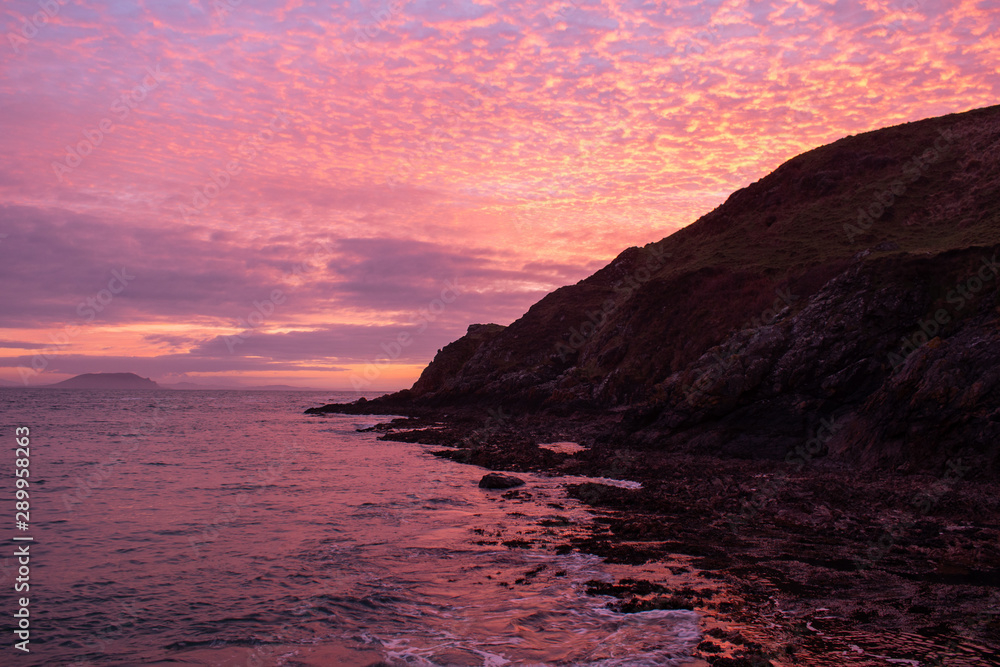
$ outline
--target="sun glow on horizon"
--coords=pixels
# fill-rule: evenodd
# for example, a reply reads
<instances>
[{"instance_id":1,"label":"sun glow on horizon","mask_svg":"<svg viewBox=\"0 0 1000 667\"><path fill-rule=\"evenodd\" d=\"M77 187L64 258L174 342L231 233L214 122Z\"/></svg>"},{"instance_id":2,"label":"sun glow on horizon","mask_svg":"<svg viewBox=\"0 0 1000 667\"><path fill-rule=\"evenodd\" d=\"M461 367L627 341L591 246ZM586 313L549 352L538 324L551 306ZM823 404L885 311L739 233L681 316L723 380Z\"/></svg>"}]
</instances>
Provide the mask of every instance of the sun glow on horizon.
<instances>
[{"instance_id":1,"label":"sun glow on horizon","mask_svg":"<svg viewBox=\"0 0 1000 667\"><path fill-rule=\"evenodd\" d=\"M29 37L9 41L0 88L8 131L0 135L8 166L0 170L0 268L6 283L0 337L0 378L39 384L91 370L128 371L151 377L285 378L282 383L353 387L351 381L406 332L413 341L379 369L378 388L408 387L437 350L477 322L510 323L547 292L590 275L627 247L655 241L692 222L793 156L852 133L996 103L1000 90L994 56L1000 51L1000 12L991 0L838 3L777 0L759 3L450 2L288 3L279 1L237 5L221 15L208 3L147 6L123 14L99 2L68 3ZM17 0L4 6L4 34L19 35L38 10L37 2ZM123 268L136 276L91 318L87 306Z\"/></svg>"}]
</instances>

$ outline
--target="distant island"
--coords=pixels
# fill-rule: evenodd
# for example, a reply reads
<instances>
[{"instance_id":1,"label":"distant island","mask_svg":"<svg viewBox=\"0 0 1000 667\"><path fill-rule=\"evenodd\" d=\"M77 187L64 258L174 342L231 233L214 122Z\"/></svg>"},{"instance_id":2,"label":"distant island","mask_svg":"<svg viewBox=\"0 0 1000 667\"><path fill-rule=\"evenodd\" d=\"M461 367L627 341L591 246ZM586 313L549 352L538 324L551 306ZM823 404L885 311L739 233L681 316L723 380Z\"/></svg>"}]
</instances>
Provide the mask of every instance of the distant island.
<instances>
[{"instance_id":1,"label":"distant island","mask_svg":"<svg viewBox=\"0 0 1000 667\"><path fill-rule=\"evenodd\" d=\"M0 380L0 388L69 389L114 390L162 390L259 391L302 391L311 392L332 391L324 388L302 387L282 384L260 385L201 384L190 382L182 382L171 384L160 384L149 378L145 378L133 373L86 373L52 384L27 386L17 383Z\"/></svg>"},{"instance_id":2,"label":"distant island","mask_svg":"<svg viewBox=\"0 0 1000 667\"><path fill-rule=\"evenodd\" d=\"M148 378L144 378L132 373L89 373L76 376L55 384L47 385L46 388L71 389L129 390L143 389L147 390L162 388L156 382Z\"/></svg>"},{"instance_id":3,"label":"distant island","mask_svg":"<svg viewBox=\"0 0 1000 667\"><path fill-rule=\"evenodd\" d=\"M201 384L189 382L179 382L181 383L159 385L162 389L183 390L214 390L237 391L305 391L309 392L326 391L332 391L328 389L311 387L304 387L281 384L267 385L248 385L244 386L238 385L216 384Z\"/></svg>"}]
</instances>

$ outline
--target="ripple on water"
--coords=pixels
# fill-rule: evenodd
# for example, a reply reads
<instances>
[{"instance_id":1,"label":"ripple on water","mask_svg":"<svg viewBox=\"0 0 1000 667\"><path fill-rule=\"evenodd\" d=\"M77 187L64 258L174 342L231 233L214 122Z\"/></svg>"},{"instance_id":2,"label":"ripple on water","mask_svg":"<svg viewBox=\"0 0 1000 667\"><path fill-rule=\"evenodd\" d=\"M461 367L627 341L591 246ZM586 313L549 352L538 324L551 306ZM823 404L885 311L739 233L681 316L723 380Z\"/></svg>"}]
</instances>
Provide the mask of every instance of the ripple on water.
<instances>
[{"instance_id":1,"label":"ripple on water","mask_svg":"<svg viewBox=\"0 0 1000 667\"><path fill-rule=\"evenodd\" d=\"M422 445L377 441L377 434L354 431L371 420L348 416L303 417L303 408L330 401L326 395L210 392L153 392L137 402L125 394L13 392L3 398L13 421L39 425L31 478L50 480L49 490L31 498L41 518L32 550L37 548L41 639L23 664L246 664L369 664L378 660L410 660L412 664L521 664L669 665L689 654L697 640L697 614L665 609L628 615L605 609L608 599L587 595L585 581L611 576L596 557L552 554L574 526L590 522L592 514L564 493L565 479L525 474L526 486L513 495L478 489L483 470L432 456ZM87 420L96 414L103 421L98 432ZM114 453L122 464L100 466ZM504 541L528 548L506 549Z\"/></svg>"}]
</instances>

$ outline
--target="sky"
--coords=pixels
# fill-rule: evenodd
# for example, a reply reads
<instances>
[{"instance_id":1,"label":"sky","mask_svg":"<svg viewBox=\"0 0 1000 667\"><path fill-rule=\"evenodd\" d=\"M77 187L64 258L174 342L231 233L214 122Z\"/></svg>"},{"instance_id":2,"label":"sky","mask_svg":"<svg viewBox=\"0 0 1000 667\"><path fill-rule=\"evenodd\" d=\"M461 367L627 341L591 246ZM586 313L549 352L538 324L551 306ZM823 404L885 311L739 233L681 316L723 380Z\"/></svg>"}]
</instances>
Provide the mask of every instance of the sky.
<instances>
[{"instance_id":1,"label":"sky","mask_svg":"<svg viewBox=\"0 0 1000 667\"><path fill-rule=\"evenodd\" d=\"M0 149L0 380L29 385L52 383L84 372L133 372L164 383L276 384L377 391L409 387L435 352L477 322L510 323L547 292L585 278L629 246L654 242L685 226L794 155L844 136L912 120L991 105L1000 98L1000 0L806 1L514 0L510 1L384 0L333 2L246 0L113 2L6 0L0 10Z\"/></svg>"}]
</instances>

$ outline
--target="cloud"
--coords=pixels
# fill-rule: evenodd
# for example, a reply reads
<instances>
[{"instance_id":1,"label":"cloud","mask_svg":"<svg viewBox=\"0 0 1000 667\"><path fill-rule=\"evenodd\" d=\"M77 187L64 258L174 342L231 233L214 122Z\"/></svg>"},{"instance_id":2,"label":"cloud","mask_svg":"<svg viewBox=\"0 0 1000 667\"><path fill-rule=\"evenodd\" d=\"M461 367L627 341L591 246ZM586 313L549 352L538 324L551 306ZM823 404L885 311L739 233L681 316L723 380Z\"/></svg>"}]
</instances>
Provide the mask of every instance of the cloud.
<instances>
[{"instance_id":1,"label":"cloud","mask_svg":"<svg viewBox=\"0 0 1000 667\"><path fill-rule=\"evenodd\" d=\"M37 349L40 347L39 343L28 342L24 341L18 341L0 340L0 349Z\"/></svg>"},{"instance_id":2,"label":"cloud","mask_svg":"<svg viewBox=\"0 0 1000 667\"><path fill-rule=\"evenodd\" d=\"M296 344L312 355L329 346L362 358L382 332L366 327L400 327L439 297L445 281L459 278L465 291L428 329L426 347L412 347L415 363L473 322L513 320L545 292L584 277L626 247L658 240L718 205L728 194L798 153L846 135L939 114L994 104L1000 88L995 62L1000 46L1000 18L992 1L962 0L953 3L756 0L752 2L627 0L618 3L508 0L493 3L438 0L351 2L261 0L218 12L212 2L110 6L83 0L59 5L59 14L1 60L0 105L6 125L0 143L6 161L0 182L0 336L15 341L45 340L68 324L85 328L63 353L98 358L116 351L184 365L216 364L213 348L277 288L288 298L245 345L273 364L291 364ZM82 314L123 266L137 277L90 321ZM12 0L0 18L5 34L19 32L40 6L33 0ZM164 73L155 87L139 90L150 67ZM279 111L288 122L266 133Z\"/></svg>"},{"instance_id":3,"label":"cloud","mask_svg":"<svg viewBox=\"0 0 1000 667\"><path fill-rule=\"evenodd\" d=\"M405 6L404 11L418 17L422 20L431 23L438 23L443 22L450 23L475 20L483 17L495 11L490 5L474 3L467 0L413 0Z\"/></svg>"},{"instance_id":4,"label":"cloud","mask_svg":"<svg viewBox=\"0 0 1000 667\"><path fill-rule=\"evenodd\" d=\"M198 357L186 355L140 356L132 357L77 355L57 355L48 355L45 370L48 375L29 375L29 384L44 384L51 375L74 375L99 372L132 372L145 377L158 377L189 373L215 373L226 372L249 373L299 373L307 371L322 371L330 374L350 370L331 364L317 364L285 362L235 356L229 357ZM0 357L0 368L30 368L34 357L30 356Z\"/></svg>"}]
</instances>

